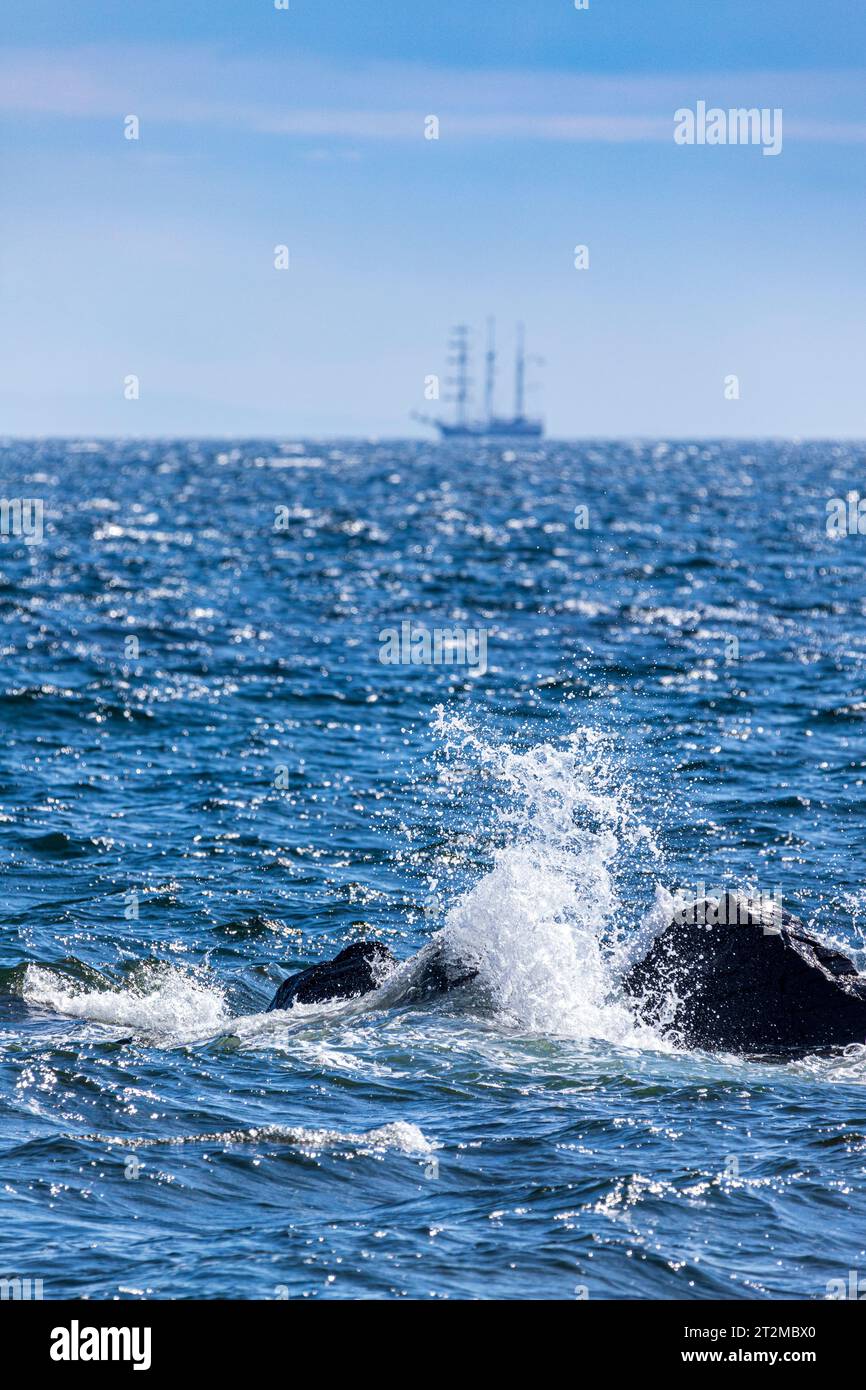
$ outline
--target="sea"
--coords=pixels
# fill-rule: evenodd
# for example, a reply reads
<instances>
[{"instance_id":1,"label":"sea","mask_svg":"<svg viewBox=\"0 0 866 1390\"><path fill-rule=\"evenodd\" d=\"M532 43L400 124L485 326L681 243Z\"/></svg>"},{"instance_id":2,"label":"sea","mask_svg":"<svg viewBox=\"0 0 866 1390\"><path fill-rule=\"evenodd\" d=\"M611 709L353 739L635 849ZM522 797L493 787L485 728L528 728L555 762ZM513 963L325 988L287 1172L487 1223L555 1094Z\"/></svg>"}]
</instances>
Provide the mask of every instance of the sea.
<instances>
[{"instance_id":1,"label":"sea","mask_svg":"<svg viewBox=\"0 0 866 1390\"><path fill-rule=\"evenodd\" d=\"M819 936L866 965L864 858L866 734L866 535L860 534L858 488L866 488L866 445L847 441L662 441L508 442L0 439L0 866L0 1279L28 1281L46 1299L826 1299L866 1274L866 1045L787 1060L686 1051L635 1018L619 983L682 899L729 891L771 894ZM437 935L477 966L477 979L442 997L396 1003L385 986L364 998L266 1012L281 980L359 940L380 940L404 960Z\"/></svg>"}]
</instances>

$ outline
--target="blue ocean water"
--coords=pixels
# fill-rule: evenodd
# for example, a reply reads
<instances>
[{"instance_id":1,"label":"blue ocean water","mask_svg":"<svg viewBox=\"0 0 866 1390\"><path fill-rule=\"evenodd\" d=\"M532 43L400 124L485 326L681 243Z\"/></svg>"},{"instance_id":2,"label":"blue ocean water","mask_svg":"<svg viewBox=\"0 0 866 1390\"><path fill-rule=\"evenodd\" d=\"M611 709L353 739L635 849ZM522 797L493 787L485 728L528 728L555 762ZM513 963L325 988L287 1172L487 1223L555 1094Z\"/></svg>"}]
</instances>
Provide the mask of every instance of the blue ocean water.
<instances>
[{"instance_id":1,"label":"blue ocean water","mask_svg":"<svg viewBox=\"0 0 866 1390\"><path fill-rule=\"evenodd\" d=\"M0 1000L0 1276L42 1279L45 1297L418 1298L817 1298L866 1262L866 1047L784 1063L679 1051L634 1022L617 988L622 968L665 922L675 891L724 886L780 893L783 905L864 964L863 839L866 695L866 538L827 536L826 502L862 485L866 448L846 443L552 443L508 449L407 443L3 442L1 495L44 500L44 539L0 541L0 843L4 881ZM480 984L427 1004L389 1004L388 996L263 1014L281 978L363 936L376 936L406 958L439 930L480 961ZM388 632L447 631L438 663L381 661ZM484 660L460 664L460 627L483 639Z\"/></svg>"}]
</instances>

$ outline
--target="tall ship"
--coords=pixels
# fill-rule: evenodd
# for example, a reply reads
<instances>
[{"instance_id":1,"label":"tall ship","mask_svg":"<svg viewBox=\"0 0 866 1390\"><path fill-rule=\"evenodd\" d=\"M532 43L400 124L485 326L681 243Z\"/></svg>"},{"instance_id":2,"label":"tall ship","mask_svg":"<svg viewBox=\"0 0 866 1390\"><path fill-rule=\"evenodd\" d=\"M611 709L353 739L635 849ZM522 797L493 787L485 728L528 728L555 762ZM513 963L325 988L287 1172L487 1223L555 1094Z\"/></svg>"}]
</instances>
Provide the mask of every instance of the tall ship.
<instances>
[{"instance_id":1,"label":"tall ship","mask_svg":"<svg viewBox=\"0 0 866 1390\"><path fill-rule=\"evenodd\" d=\"M437 429L442 439L540 439L545 432L542 419L528 417L525 412L526 374L527 357L525 351L524 324L517 324L514 387L514 410L511 416L495 414L495 391L497 364L494 318L488 320L488 339L485 360L484 418L471 418L469 412L471 392L469 327L461 323L452 329L449 341L448 364L455 374L447 378L448 384L454 388L455 419L451 421L415 414L414 418Z\"/></svg>"}]
</instances>

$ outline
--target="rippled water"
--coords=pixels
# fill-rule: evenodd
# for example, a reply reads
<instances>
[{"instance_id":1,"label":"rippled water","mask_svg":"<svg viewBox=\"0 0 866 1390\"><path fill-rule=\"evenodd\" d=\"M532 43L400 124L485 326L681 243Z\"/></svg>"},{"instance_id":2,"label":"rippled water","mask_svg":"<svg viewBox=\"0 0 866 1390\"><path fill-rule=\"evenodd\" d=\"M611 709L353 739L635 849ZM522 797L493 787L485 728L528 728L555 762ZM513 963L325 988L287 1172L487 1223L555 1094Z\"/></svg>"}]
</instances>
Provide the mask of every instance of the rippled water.
<instances>
[{"instance_id":1,"label":"rippled water","mask_svg":"<svg viewBox=\"0 0 866 1390\"><path fill-rule=\"evenodd\" d=\"M826 501L863 484L864 448L848 444L552 444L510 451L405 444L7 443L0 449L1 495L44 499L44 542L1 541L0 830L5 891L0 983L0 1275L42 1278L46 1297L676 1297L826 1297L828 1281L866 1267L866 1048L784 1064L679 1052L636 1024L617 991L620 972L664 921L674 890L724 885L781 892L783 904L864 963L862 880L866 694L866 537L827 538ZM480 979L443 1000L409 1006L385 986L373 999L262 1014L283 976L368 934L406 958L436 931L479 962ZM382 632L402 625L483 630L487 660L470 666L382 663Z\"/></svg>"}]
</instances>

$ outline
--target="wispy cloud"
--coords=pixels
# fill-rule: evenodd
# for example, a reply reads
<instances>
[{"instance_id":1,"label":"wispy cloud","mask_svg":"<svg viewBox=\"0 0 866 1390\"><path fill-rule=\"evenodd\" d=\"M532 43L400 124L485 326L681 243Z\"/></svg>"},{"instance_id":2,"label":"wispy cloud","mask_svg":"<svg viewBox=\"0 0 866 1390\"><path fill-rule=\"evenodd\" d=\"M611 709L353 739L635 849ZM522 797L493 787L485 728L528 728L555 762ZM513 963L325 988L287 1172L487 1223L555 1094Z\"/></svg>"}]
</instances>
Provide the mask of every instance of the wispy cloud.
<instances>
[{"instance_id":1,"label":"wispy cloud","mask_svg":"<svg viewBox=\"0 0 866 1390\"><path fill-rule=\"evenodd\" d=\"M427 113L439 116L442 138L612 143L671 140L673 111L700 98L713 105L784 107L786 141L866 143L866 75L862 72L763 72L709 75L605 76L560 72L444 69L394 63L366 64L362 72L294 54L284 59L241 58L209 48L87 46L68 50L7 49L0 59L0 111L20 116L97 120L118 119L131 112L156 125L210 125L277 136L366 141L419 139Z\"/></svg>"}]
</instances>

